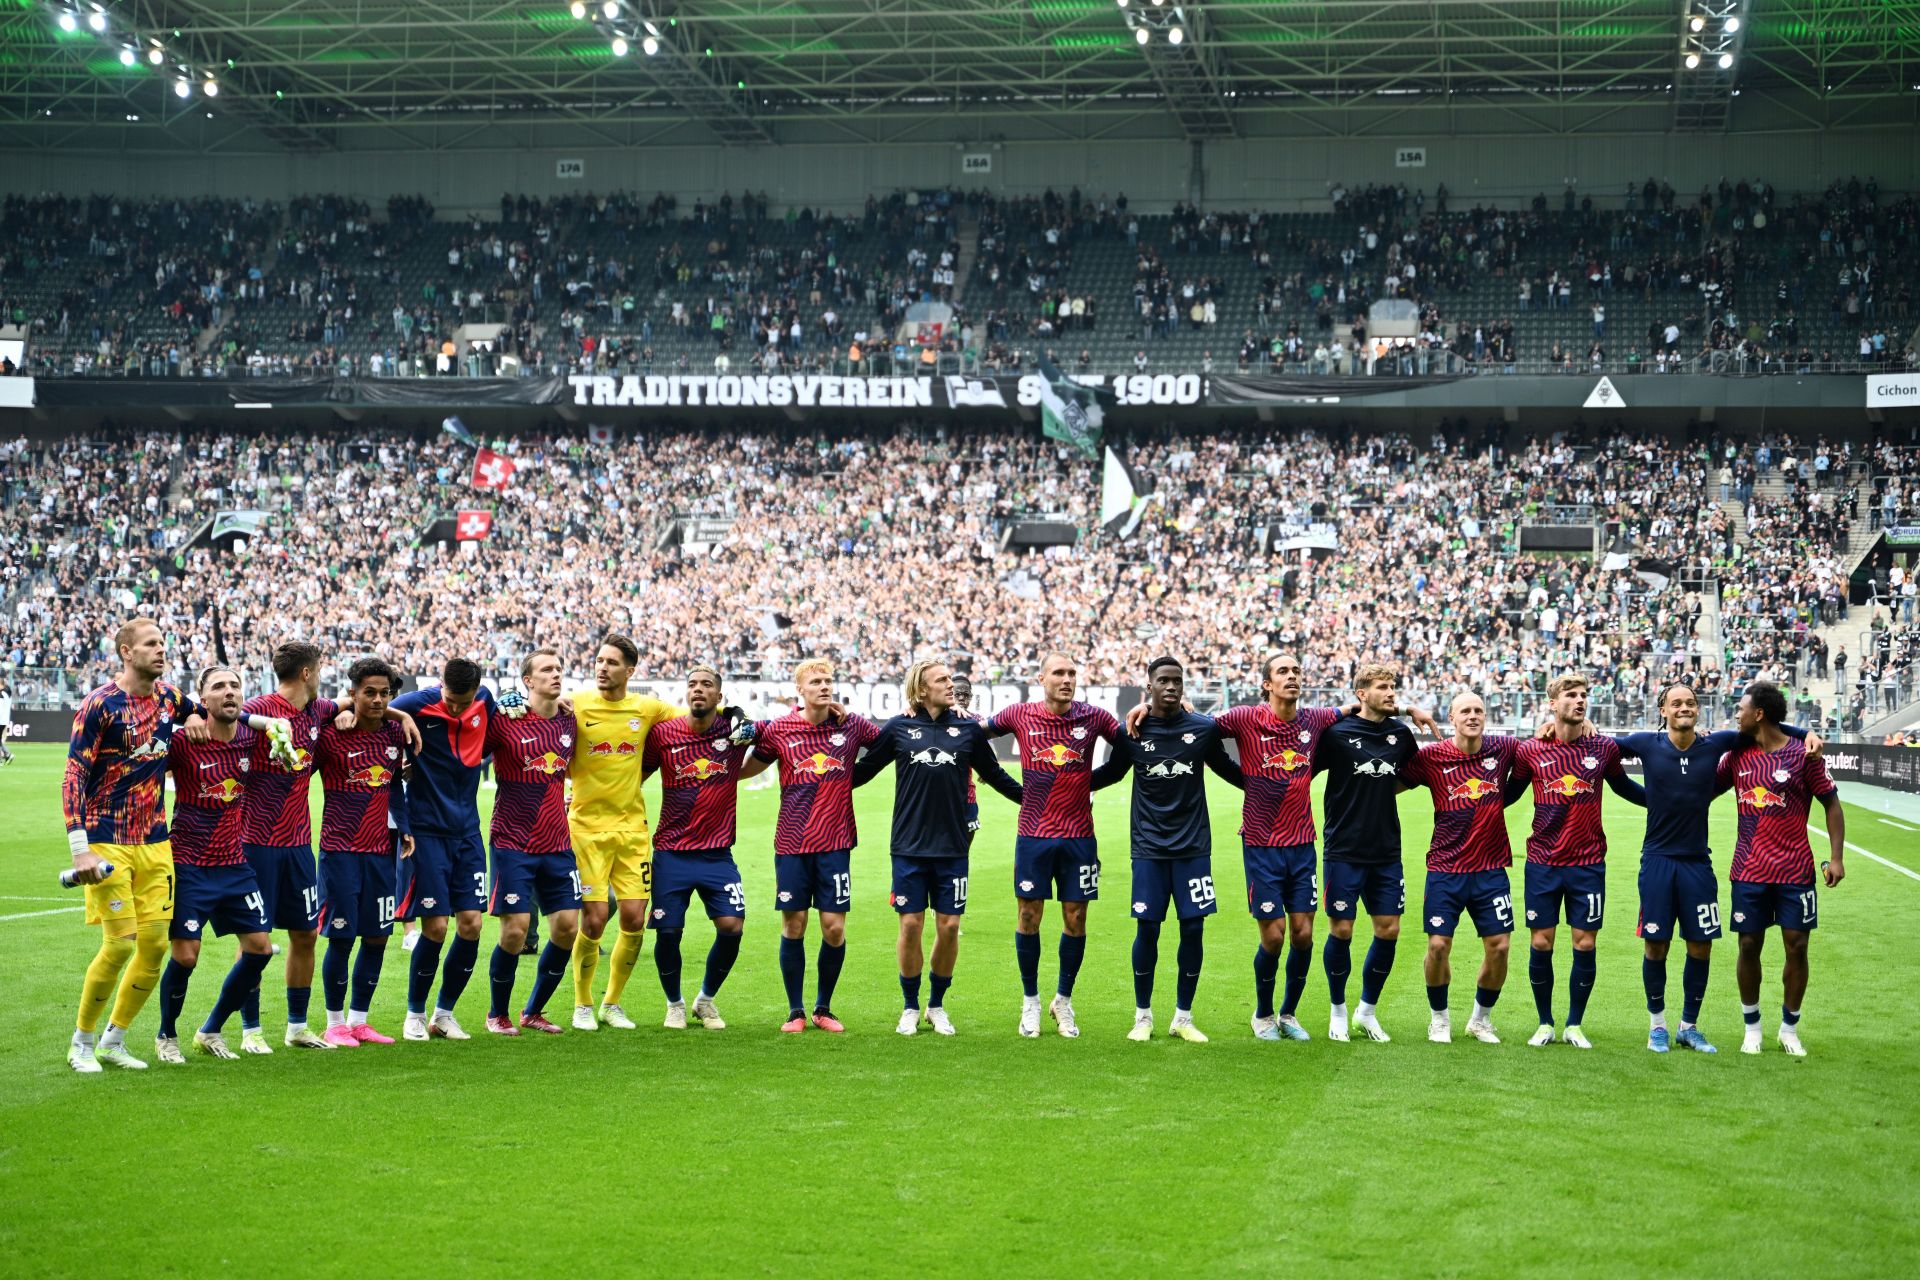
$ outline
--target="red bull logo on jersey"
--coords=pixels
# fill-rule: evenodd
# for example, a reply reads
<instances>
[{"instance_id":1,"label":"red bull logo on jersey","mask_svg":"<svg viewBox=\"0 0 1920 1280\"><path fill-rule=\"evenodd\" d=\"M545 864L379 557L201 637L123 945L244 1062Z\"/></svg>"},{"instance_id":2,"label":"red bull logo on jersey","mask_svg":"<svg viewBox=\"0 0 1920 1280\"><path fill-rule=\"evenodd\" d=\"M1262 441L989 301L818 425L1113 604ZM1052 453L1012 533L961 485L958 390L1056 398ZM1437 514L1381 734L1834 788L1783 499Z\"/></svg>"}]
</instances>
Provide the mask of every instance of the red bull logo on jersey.
<instances>
[{"instance_id":1,"label":"red bull logo on jersey","mask_svg":"<svg viewBox=\"0 0 1920 1280\"><path fill-rule=\"evenodd\" d=\"M346 780L350 783L358 783L375 789L388 786L395 775L395 771L379 764L373 764L349 773Z\"/></svg>"},{"instance_id":2,"label":"red bull logo on jersey","mask_svg":"<svg viewBox=\"0 0 1920 1280\"><path fill-rule=\"evenodd\" d=\"M1043 748L1035 754L1037 761L1048 763L1057 769L1074 762L1079 762L1084 758L1082 753L1062 743L1054 743Z\"/></svg>"},{"instance_id":3,"label":"red bull logo on jersey","mask_svg":"<svg viewBox=\"0 0 1920 1280\"><path fill-rule=\"evenodd\" d=\"M568 764L567 760L556 752L548 751L523 761L523 767L529 771L552 775L566 771Z\"/></svg>"},{"instance_id":4,"label":"red bull logo on jersey","mask_svg":"<svg viewBox=\"0 0 1920 1280\"><path fill-rule=\"evenodd\" d=\"M681 764L677 768L677 775L682 780L704 781L727 774L727 768L724 761L717 761L704 756Z\"/></svg>"},{"instance_id":5,"label":"red bull logo on jersey","mask_svg":"<svg viewBox=\"0 0 1920 1280\"><path fill-rule=\"evenodd\" d=\"M198 799L220 803L231 803L243 793L243 783L233 778L225 778L214 782L203 784L198 794Z\"/></svg>"},{"instance_id":6,"label":"red bull logo on jersey","mask_svg":"<svg viewBox=\"0 0 1920 1280\"><path fill-rule=\"evenodd\" d=\"M612 756L614 749L614 744L604 741L593 744L589 749L589 754L596 756Z\"/></svg>"},{"instance_id":7,"label":"red bull logo on jersey","mask_svg":"<svg viewBox=\"0 0 1920 1280\"><path fill-rule=\"evenodd\" d=\"M1261 767L1291 772L1309 767L1311 763L1311 755L1291 748L1285 748L1278 752L1264 756L1261 760Z\"/></svg>"},{"instance_id":8,"label":"red bull logo on jersey","mask_svg":"<svg viewBox=\"0 0 1920 1280\"><path fill-rule=\"evenodd\" d=\"M296 773L309 771L312 767L313 761L312 752L306 749L294 747L290 751L290 767L288 771Z\"/></svg>"},{"instance_id":9,"label":"red bull logo on jersey","mask_svg":"<svg viewBox=\"0 0 1920 1280\"><path fill-rule=\"evenodd\" d=\"M1477 802L1486 796L1496 793L1498 789L1490 780L1476 776L1470 776L1448 788L1446 795L1449 800L1465 800Z\"/></svg>"},{"instance_id":10,"label":"red bull logo on jersey","mask_svg":"<svg viewBox=\"0 0 1920 1280\"><path fill-rule=\"evenodd\" d=\"M1592 794L1595 790L1591 783L1576 776L1568 774L1546 781L1542 785L1542 789L1545 794L1556 795L1570 799L1583 794Z\"/></svg>"},{"instance_id":11,"label":"red bull logo on jersey","mask_svg":"<svg viewBox=\"0 0 1920 1280\"><path fill-rule=\"evenodd\" d=\"M819 778L833 772L845 772L845 765L841 760L823 752L815 752L795 766L795 772L809 775Z\"/></svg>"},{"instance_id":12,"label":"red bull logo on jersey","mask_svg":"<svg viewBox=\"0 0 1920 1280\"><path fill-rule=\"evenodd\" d=\"M1763 809L1785 806L1786 800L1784 796L1762 785L1757 785L1736 793L1737 802L1741 806L1752 809Z\"/></svg>"}]
</instances>

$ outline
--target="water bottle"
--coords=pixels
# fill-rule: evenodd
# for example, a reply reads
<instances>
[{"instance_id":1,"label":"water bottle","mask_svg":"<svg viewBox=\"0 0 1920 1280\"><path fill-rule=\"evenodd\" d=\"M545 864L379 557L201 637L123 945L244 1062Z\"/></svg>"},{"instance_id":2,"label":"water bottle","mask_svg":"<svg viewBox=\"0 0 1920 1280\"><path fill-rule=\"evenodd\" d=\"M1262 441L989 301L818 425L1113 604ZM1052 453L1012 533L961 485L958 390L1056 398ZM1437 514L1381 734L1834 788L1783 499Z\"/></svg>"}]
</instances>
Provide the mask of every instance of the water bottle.
<instances>
[{"instance_id":1,"label":"water bottle","mask_svg":"<svg viewBox=\"0 0 1920 1280\"><path fill-rule=\"evenodd\" d=\"M71 889L81 886L77 870L70 868L61 872L58 877L60 888ZM99 872L102 879L112 875L114 871L113 865L109 863L102 863L99 867Z\"/></svg>"}]
</instances>

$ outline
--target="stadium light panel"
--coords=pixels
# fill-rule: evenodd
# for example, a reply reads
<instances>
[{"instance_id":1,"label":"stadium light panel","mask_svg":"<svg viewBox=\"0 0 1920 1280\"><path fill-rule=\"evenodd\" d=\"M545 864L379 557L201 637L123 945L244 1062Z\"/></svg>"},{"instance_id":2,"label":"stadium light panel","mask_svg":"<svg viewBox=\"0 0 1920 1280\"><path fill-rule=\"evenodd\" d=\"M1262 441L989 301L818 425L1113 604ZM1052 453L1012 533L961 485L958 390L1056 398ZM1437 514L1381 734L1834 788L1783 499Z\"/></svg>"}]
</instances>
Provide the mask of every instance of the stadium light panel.
<instances>
[{"instance_id":1,"label":"stadium light panel","mask_svg":"<svg viewBox=\"0 0 1920 1280\"><path fill-rule=\"evenodd\" d=\"M160 65L164 60L164 50L157 45L149 49L147 56L149 63L156 66Z\"/></svg>"},{"instance_id":2,"label":"stadium light panel","mask_svg":"<svg viewBox=\"0 0 1920 1280\"><path fill-rule=\"evenodd\" d=\"M619 7L618 0L605 0L602 9L603 16L608 19L612 19L618 16L619 12Z\"/></svg>"},{"instance_id":3,"label":"stadium light panel","mask_svg":"<svg viewBox=\"0 0 1920 1280\"><path fill-rule=\"evenodd\" d=\"M629 51L628 41L623 37L616 36L612 42L612 52L615 57L625 57Z\"/></svg>"},{"instance_id":4,"label":"stadium light panel","mask_svg":"<svg viewBox=\"0 0 1920 1280\"><path fill-rule=\"evenodd\" d=\"M1689 24L1690 30L1696 34L1704 30L1706 20L1703 16L1696 14L1690 20Z\"/></svg>"},{"instance_id":5,"label":"stadium light panel","mask_svg":"<svg viewBox=\"0 0 1920 1280\"><path fill-rule=\"evenodd\" d=\"M88 17L88 25L94 32L103 32L107 25L107 16L103 11L96 9Z\"/></svg>"},{"instance_id":6,"label":"stadium light panel","mask_svg":"<svg viewBox=\"0 0 1920 1280\"><path fill-rule=\"evenodd\" d=\"M650 35L643 38L641 45L643 53L649 57L655 56L659 49L659 42L654 36Z\"/></svg>"},{"instance_id":7,"label":"stadium light panel","mask_svg":"<svg viewBox=\"0 0 1920 1280\"><path fill-rule=\"evenodd\" d=\"M123 47L119 55L119 60L123 66L131 67L134 66L137 60L137 56L131 47Z\"/></svg>"},{"instance_id":8,"label":"stadium light panel","mask_svg":"<svg viewBox=\"0 0 1920 1280\"><path fill-rule=\"evenodd\" d=\"M1726 70L1731 68L1734 62L1734 58L1731 52L1720 54L1718 61L1718 67L1722 70Z\"/></svg>"},{"instance_id":9,"label":"stadium light panel","mask_svg":"<svg viewBox=\"0 0 1920 1280\"><path fill-rule=\"evenodd\" d=\"M581 20L586 17L587 9L586 4L581 0L573 0L570 9L571 16L577 20Z\"/></svg>"},{"instance_id":10,"label":"stadium light panel","mask_svg":"<svg viewBox=\"0 0 1920 1280\"><path fill-rule=\"evenodd\" d=\"M1182 27L1176 25L1170 28L1168 32L1168 37L1169 43L1176 46L1181 44L1184 39L1184 31Z\"/></svg>"},{"instance_id":11,"label":"stadium light panel","mask_svg":"<svg viewBox=\"0 0 1920 1280\"><path fill-rule=\"evenodd\" d=\"M1738 32L1740 28L1740 19L1736 16L1729 16L1726 20L1724 26L1724 31L1730 35Z\"/></svg>"},{"instance_id":12,"label":"stadium light panel","mask_svg":"<svg viewBox=\"0 0 1920 1280\"><path fill-rule=\"evenodd\" d=\"M1143 26L1134 28L1134 35L1137 43L1141 45L1147 44L1150 40L1150 33L1146 27Z\"/></svg>"},{"instance_id":13,"label":"stadium light panel","mask_svg":"<svg viewBox=\"0 0 1920 1280\"><path fill-rule=\"evenodd\" d=\"M204 81L202 88L204 95L210 98L218 96L219 90L219 86L213 78L209 78Z\"/></svg>"},{"instance_id":14,"label":"stadium light panel","mask_svg":"<svg viewBox=\"0 0 1920 1280\"><path fill-rule=\"evenodd\" d=\"M176 79L174 86L174 91L177 97L184 99L190 95L191 89L190 84L186 78L181 77Z\"/></svg>"},{"instance_id":15,"label":"stadium light panel","mask_svg":"<svg viewBox=\"0 0 1920 1280\"><path fill-rule=\"evenodd\" d=\"M1684 63L1688 70L1697 69L1700 63L1700 58L1698 53L1690 52L1685 56Z\"/></svg>"},{"instance_id":16,"label":"stadium light panel","mask_svg":"<svg viewBox=\"0 0 1920 1280\"><path fill-rule=\"evenodd\" d=\"M76 16L70 11L62 11L57 20L59 27L64 31L69 33L75 31L78 25Z\"/></svg>"}]
</instances>

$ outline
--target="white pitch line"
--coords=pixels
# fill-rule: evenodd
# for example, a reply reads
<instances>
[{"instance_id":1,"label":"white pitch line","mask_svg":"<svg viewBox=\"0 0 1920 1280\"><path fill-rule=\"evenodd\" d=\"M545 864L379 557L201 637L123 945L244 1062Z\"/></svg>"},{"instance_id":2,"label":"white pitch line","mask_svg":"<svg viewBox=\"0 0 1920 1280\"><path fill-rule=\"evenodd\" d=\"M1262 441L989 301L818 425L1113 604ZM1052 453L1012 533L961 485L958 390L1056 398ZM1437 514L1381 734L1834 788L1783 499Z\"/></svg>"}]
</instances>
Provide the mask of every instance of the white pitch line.
<instances>
[{"instance_id":1,"label":"white pitch line","mask_svg":"<svg viewBox=\"0 0 1920 1280\"><path fill-rule=\"evenodd\" d=\"M1875 854L1850 841L1843 841L1845 848L1898 872L1920 883L1920 873ZM1808 823L1807 830L1826 838L1828 833Z\"/></svg>"},{"instance_id":2,"label":"white pitch line","mask_svg":"<svg viewBox=\"0 0 1920 1280\"><path fill-rule=\"evenodd\" d=\"M1885 817L1879 817L1877 820L1882 823L1896 828L1905 831L1911 832L1920 831L1920 829Z\"/></svg>"},{"instance_id":3,"label":"white pitch line","mask_svg":"<svg viewBox=\"0 0 1920 1280\"><path fill-rule=\"evenodd\" d=\"M0 895L0 901L39 902L58 902L65 903L70 901L69 897L34 896L12 895Z\"/></svg>"},{"instance_id":4,"label":"white pitch line","mask_svg":"<svg viewBox=\"0 0 1920 1280\"><path fill-rule=\"evenodd\" d=\"M0 923L24 920L82 911L85 907L79 906L73 906L37 911L4 915L0 915Z\"/></svg>"}]
</instances>

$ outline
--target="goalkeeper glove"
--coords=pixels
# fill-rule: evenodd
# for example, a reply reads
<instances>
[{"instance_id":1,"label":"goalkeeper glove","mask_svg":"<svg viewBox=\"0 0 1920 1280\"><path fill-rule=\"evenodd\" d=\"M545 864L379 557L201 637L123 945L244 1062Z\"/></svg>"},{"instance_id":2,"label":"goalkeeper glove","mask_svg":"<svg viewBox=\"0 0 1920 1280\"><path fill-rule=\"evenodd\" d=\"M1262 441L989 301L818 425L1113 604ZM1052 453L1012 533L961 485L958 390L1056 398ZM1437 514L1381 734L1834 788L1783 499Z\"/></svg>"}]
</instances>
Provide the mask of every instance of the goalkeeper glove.
<instances>
[{"instance_id":1,"label":"goalkeeper glove","mask_svg":"<svg viewBox=\"0 0 1920 1280\"><path fill-rule=\"evenodd\" d=\"M734 724L729 736L731 746L740 747L751 745L757 741L757 725L737 706L723 707L723 713L729 717Z\"/></svg>"},{"instance_id":2,"label":"goalkeeper glove","mask_svg":"<svg viewBox=\"0 0 1920 1280\"><path fill-rule=\"evenodd\" d=\"M503 713L511 720L520 719L527 714L527 701L523 693L517 690L504 693L497 701Z\"/></svg>"}]
</instances>

